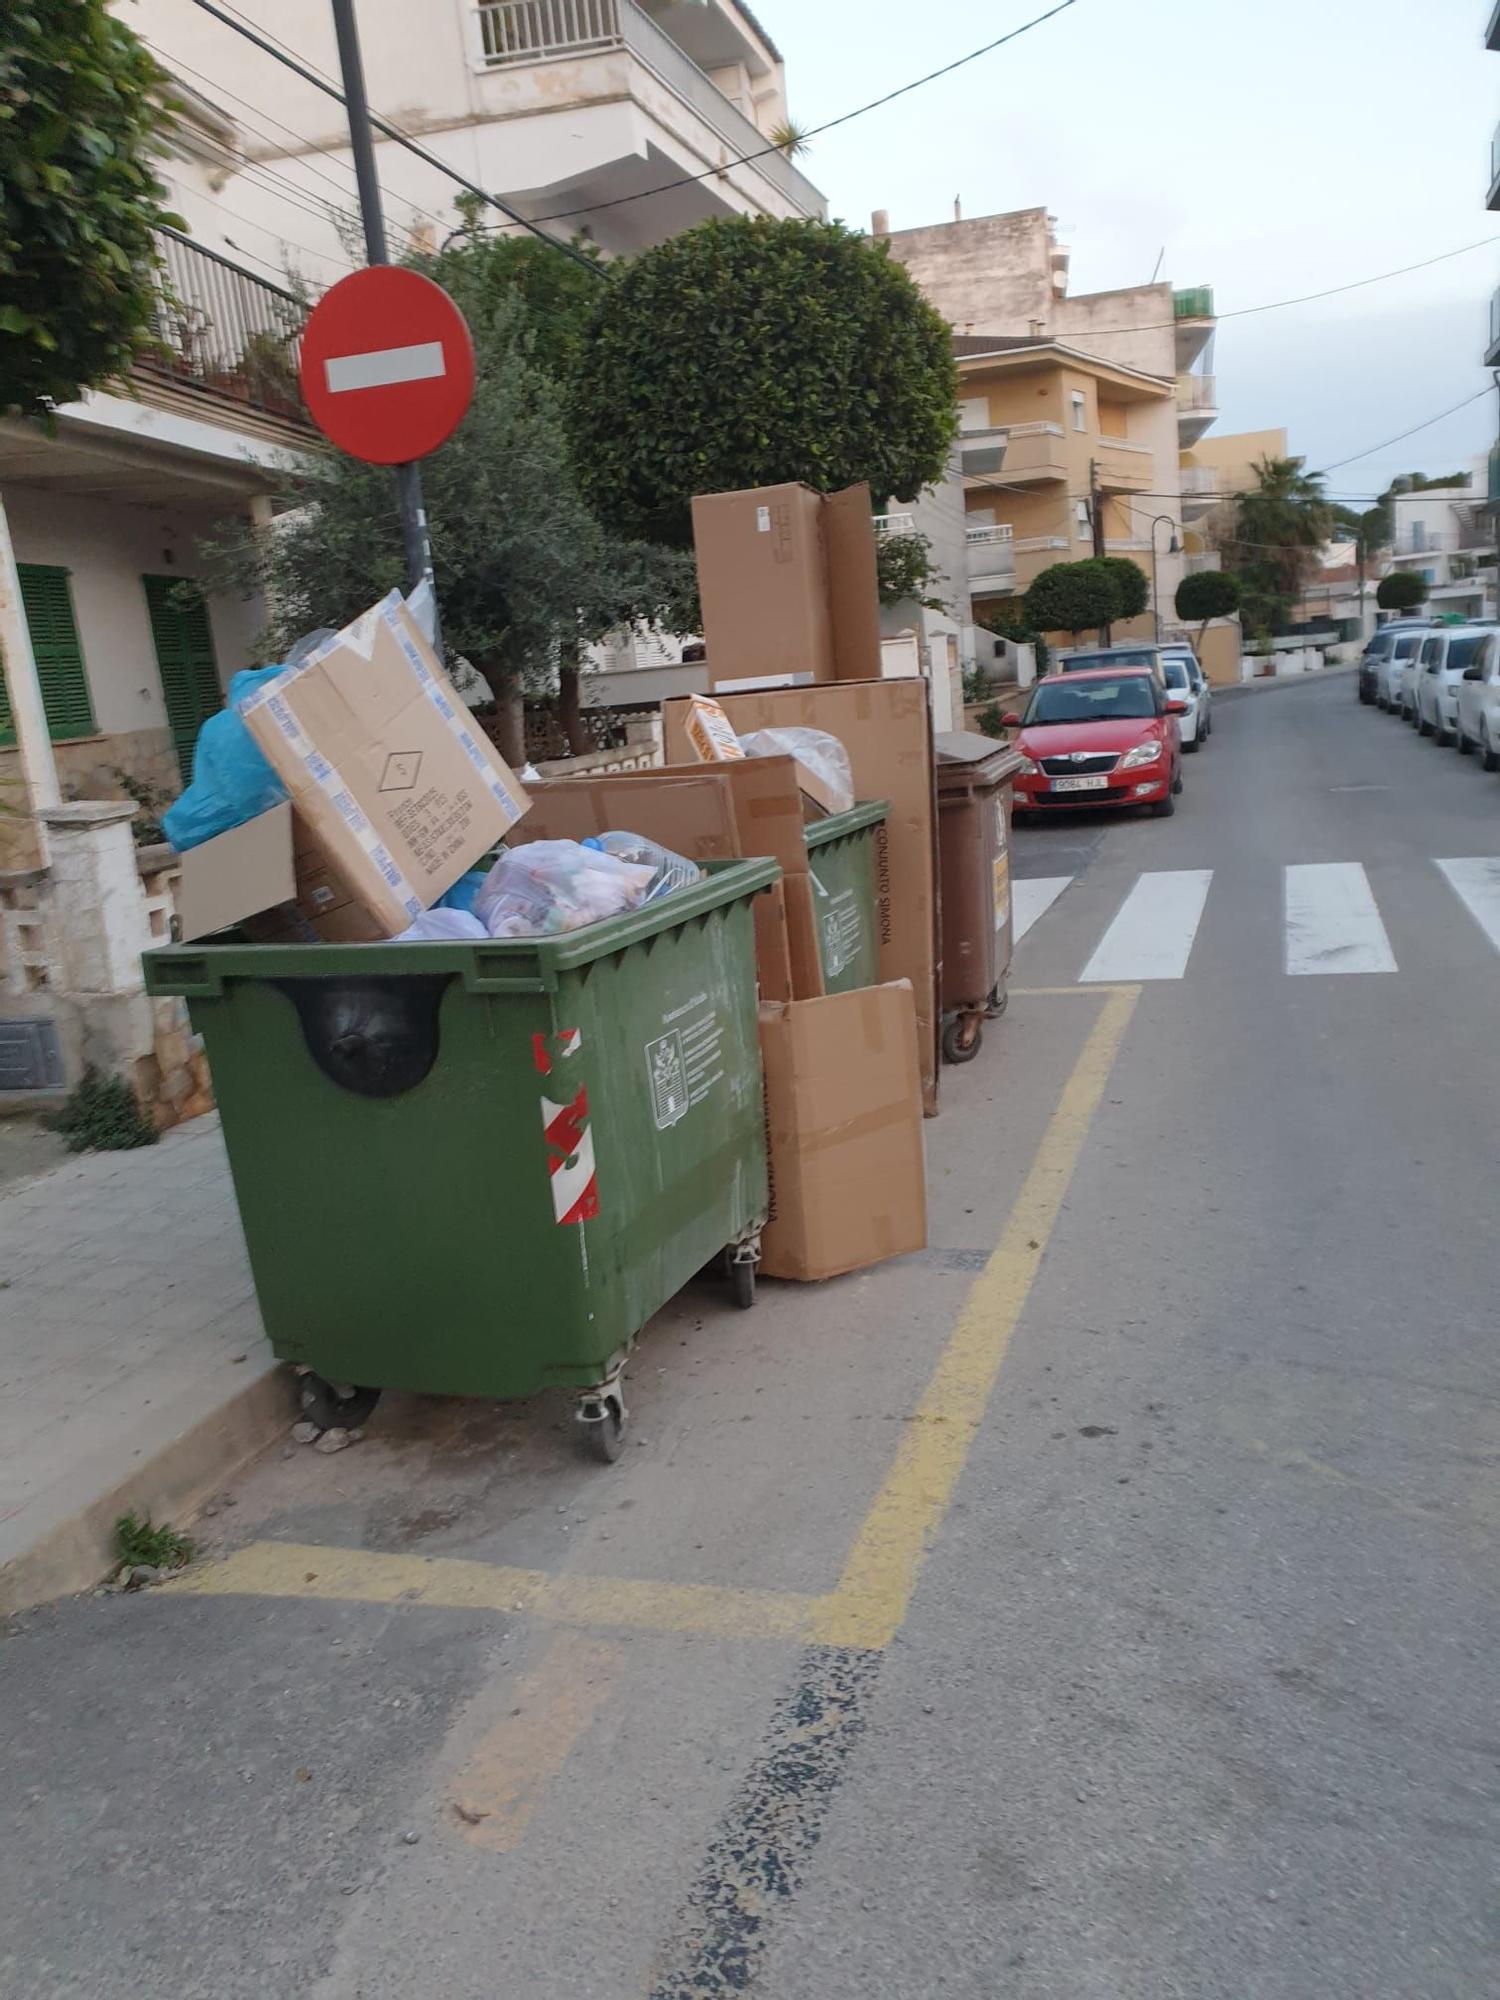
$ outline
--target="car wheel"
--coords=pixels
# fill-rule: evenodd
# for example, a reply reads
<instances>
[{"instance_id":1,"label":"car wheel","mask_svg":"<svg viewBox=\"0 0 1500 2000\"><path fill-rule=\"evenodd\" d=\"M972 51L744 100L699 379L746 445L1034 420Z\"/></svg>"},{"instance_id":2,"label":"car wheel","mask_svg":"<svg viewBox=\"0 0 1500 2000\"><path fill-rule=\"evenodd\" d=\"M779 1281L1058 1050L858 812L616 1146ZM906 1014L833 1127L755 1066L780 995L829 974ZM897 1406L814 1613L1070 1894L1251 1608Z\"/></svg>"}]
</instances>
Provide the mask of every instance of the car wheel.
<instances>
[{"instance_id":1,"label":"car wheel","mask_svg":"<svg viewBox=\"0 0 1500 2000\"><path fill-rule=\"evenodd\" d=\"M1170 792L1166 797L1151 804L1149 810L1153 816L1164 818L1173 816L1176 809L1175 798Z\"/></svg>"},{"instance_id":2,"label":"car wheel","mask_svg":"<svg viewBox=\"0 0 1500 2000\"><path fill-rule=\"evenodd\" d=\"M1454 733L1441 724L1440 719L1434 726L1432 732L1437 745L1445 747L1452 743L1454 739Z\"/></svg>"},{"instance_id":3,"label":"car wheel","mask_svg":"<svg viewBox=\"0 0 1500 2000\"><path fill-rule=\"evenodd\" d=\"M1425 737L1433 734L1434 725L1428 721L1419 708L1416 714L1416 725L1418 734Z\"/></svg>"},{"instance_id":4,"label":"car wheel","mask_svg":"<svg viewBox=\"0 0 1500 2000\"><path fill-rule=\"evenodd\" d=\"M1454 739L1455 747L1460 755L1465 756L1471 754L1474 745L1462 730L1461 722L1455 726Z\"/></svg>"},{"instance_id":5,"label":"car wheel","mask_svg":"<svg viewBox=\"0 0 1500 2000\"><path fill-rule=\"evenodd\" d=\"M1180 764L1171 784L1171 795L1180 795L1183 790L1183 778Z\"/></svg>"},{"instance_id":6,"label":"car wheel","mask_svg":"<svg viewBox=\"0 0 1500 2000\"><path fill-rule=\"evenodd\" d=\"M1196 736L1189 742L1185 742L1182 747L1185 754L1191 754L1195 753L1199 750L1201 739Z\"/></svg>"},{"instance_id":7,"label":"car wheel","mask_svg":"<svg viewBox=\"0 0 1500 2000\"><path fill-rule=\"evenodd\" d=\"M1500 767L1500 756L1493 745L1489 734L1487 722L1481 721L1480 745L1481 765L1485 771L1492 772Z\"/></svg>"}]
</instances>

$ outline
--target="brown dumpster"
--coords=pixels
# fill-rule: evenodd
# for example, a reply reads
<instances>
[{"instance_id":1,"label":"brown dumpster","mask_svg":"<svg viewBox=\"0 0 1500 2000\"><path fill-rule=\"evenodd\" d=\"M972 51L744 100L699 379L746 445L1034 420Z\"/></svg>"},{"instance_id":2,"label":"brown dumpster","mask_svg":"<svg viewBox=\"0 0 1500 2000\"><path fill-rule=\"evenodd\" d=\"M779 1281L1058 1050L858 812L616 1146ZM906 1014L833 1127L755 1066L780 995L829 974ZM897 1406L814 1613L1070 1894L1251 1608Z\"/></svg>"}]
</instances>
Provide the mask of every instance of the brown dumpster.
<instances>
[{"instance_id":1,"label":"brown dumpster","mask_svg":"<svg viewBox=\"0 0 1500 2000\"><path fill-rule=\"evenodd\" d=\"M942 945L941 1004L943 1057L951 1063L970 1061L980 1049L984 1019L1003 1011L1012 944L1012 925L1009 835L1013 781L1022 761L1009 744L971 733L939 733L934 739L938 804Z\"/></svg>"}]
</instances>

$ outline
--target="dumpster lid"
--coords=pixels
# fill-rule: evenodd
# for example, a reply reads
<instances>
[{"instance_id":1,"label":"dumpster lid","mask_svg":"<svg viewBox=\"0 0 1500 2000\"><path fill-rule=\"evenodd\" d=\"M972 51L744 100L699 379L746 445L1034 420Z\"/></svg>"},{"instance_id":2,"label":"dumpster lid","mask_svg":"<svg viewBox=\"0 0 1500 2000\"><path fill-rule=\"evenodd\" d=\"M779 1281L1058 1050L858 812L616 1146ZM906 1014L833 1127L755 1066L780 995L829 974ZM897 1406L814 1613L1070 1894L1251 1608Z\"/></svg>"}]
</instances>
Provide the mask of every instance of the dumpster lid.
<instances>
[{"instance_id":1,"label":"dumpster lid","mask_svg":"<svg viewBox=\"0 0 1500 2000\"><path fill-rule=\"evenodd\" d=\"M944 767L964 767L959 782L978 780L998 783L1015 775L1021 769L1022 759L1010 744L973 732L944 732L935 734L933 741L940 789L943 781ZM992 763L994 768L979 769Z\"/></svg>"}]
</instances>

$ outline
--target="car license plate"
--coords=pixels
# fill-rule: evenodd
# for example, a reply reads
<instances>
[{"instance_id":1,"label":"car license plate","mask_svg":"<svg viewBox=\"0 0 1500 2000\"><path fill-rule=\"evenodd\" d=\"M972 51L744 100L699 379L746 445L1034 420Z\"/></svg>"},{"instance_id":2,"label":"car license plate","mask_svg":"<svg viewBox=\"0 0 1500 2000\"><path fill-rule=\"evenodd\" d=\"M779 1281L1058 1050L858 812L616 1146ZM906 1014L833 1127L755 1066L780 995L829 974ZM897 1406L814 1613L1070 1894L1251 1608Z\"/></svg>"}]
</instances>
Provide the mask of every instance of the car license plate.
<instances>
[{"instance_id":1,"label":"car license plate","mask_svg":"<svg viewBox=\"0 0 1500 2000\"><path fill-rule=\"evenodd\" d=\"M1075 792L1104 789L1108 788L1108 774L1093 775L1056 779L1051 782L1051 790L1056 793Z\"/></svg>"}]
</instances>

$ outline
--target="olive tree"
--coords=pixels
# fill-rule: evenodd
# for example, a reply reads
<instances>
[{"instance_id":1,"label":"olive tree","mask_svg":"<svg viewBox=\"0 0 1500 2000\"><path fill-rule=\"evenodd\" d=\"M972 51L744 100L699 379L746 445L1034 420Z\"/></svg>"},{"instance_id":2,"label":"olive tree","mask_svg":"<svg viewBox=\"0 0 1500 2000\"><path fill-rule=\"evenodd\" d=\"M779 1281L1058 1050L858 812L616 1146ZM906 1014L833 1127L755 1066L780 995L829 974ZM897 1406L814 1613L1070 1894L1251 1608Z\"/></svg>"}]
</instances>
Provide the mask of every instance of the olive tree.
<instances>
[{"instance_id":1,"label":"olive tree","mask_svg":"<svg viewBox=\"0 0 1500 2000\"><path fill-rule=\"evenodd\" d=\"M910 498L943 475L956 429L957 376L949 329L886 247L833 222L734 217L686 230L617 267L595 302L576 370L568 414L583 493L606 519L624 531L683 548L691 542L692 495L800 480L824 492L867 480L874 495Z\"/></svg>"},{"instance_id":2,"label":"olive tree","mask_svg":"<svg viewBox=\"0 0 1500 2000\"><path fill-rule=\"evenodd\" d=\"M149 338L158 284L154 231L163 224L184 225L162 204L165 192L152 166L153 138L170 119L163 98L164 76L141 43L101 0L21 0L0 9L0 406L39 415L118 375Z\"/></svg>"}]
</instances>

